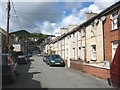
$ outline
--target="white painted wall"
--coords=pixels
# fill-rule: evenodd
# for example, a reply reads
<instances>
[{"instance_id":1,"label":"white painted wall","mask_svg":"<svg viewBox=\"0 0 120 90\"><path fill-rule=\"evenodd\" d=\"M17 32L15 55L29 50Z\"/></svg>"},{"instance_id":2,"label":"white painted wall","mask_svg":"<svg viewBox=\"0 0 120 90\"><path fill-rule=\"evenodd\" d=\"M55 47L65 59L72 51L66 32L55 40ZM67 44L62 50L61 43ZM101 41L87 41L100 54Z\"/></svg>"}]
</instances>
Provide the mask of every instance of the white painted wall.
<instances>
[{"instance_id":1,"label":"white painted wall","mask_svg":"<svg viewBox=\"0 0 120 90\"><path fill-rule=\"evenodd\" d=\"M15 51L21 51L21 45L19 44L13 44L14 50Z\"/></svg>"}]
</instances>

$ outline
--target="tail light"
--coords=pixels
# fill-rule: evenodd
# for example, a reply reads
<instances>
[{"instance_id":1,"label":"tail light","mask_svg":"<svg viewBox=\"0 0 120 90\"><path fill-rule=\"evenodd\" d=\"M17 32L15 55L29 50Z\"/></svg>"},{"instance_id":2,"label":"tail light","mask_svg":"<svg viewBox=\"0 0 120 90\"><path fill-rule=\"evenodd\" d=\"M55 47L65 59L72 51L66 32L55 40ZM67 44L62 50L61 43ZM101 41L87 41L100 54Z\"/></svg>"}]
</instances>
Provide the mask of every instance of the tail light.
<instances>
[{"instance_id":1,"label":"tail light","mask_svg":"<svg viewBox=\"0 0 120 90\"><path fill-rule=\"evenodd\" d=\"M10 56L8 55L7 59L8 57L8 65L12 64L11 63Z\"/></svg>"}]
</instances>

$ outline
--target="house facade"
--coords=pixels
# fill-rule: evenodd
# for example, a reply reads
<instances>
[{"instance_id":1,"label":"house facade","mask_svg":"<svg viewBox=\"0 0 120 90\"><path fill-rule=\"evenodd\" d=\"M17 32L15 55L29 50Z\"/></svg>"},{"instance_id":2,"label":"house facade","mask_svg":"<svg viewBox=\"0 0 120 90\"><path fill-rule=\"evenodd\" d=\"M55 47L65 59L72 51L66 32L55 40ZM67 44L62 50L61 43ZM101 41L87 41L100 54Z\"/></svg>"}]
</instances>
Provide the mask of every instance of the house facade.
<instances>
[{"instance_id":1,"label":"house facade","mask_svg":"<svg viewBox=\"0 0 120 90\"><path fill-rule=\"evenodd\" d=\"M104 48L105 52L105 60L109 61L111 63L115 53L116 49L118 45L119 42L120 44L120 4L118 8L118 5L116 5L117 7L112 10L109 11L109 13L107 13L105 22L103 23L104 33L104 44L105 50Z\"/></svg>"},{"instance_id":2,"label":"house facade","mask_svg":"<svg viewBox=\"0 0 120 90\"><path fill-rule=\"evenodd\" d=\"M95 21L91 23L86 27L85 44L86 49L85 53L86 51L86 57L85 55L86 59L86 62L89 63L102 63L104 60L103 55L104 57L103 52L103 36L102 21L100 20L96 22Z\"/></svg>"},{"instance_id":3,"label":"house facade","mask_svg":"<svg viewBox=\"0 0 120 90\"><path fill-rule=\"evenodd\" d=\"M0 29L0 53L2 53L6 51L6 38L7 34L5 30L1 28ZM13 41L13 38L10 34L9 36L9 49L12 45Z\"/></svg>"}]
</instances>

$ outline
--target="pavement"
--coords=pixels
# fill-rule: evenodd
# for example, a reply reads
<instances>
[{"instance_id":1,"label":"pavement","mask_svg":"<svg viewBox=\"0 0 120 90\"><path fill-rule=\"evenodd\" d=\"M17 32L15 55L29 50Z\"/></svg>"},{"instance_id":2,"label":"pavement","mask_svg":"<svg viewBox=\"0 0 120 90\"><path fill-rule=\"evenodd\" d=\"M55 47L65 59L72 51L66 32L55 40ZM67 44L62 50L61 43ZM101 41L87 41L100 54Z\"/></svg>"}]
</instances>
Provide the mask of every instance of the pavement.
<instances>
[{"instance_id":1,"label":"pavement","mask_svg":"<svg viewBox=\"0 0 120 90\"><path fill-rule=\"evenodd\" d=\"M30 58L32 61L25 65L20 65L18 66L19 70L19 75L16 79L15 83L11 84L7 84L2 87L4 88L111 88L107 83L107 81L90 75L82 72L65 67L51 67L44 63L43 61L43 57L41 57L37 55L32 55L34 56Z\"/></svg>"}]
</instances>

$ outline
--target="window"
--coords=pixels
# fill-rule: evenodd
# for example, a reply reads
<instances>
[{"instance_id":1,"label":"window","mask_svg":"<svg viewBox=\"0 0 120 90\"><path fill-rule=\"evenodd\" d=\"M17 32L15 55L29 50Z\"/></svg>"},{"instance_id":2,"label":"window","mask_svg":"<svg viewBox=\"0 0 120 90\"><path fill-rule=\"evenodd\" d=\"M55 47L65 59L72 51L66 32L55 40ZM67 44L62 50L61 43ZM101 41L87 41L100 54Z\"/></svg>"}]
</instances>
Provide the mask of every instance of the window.
<instances>
[{"instance_id":1,"label":"window","mask_svg":"<svg viewBox=\"0 0 120 90\"><path fill-rule=\"evenodd\" d=\"M113 59L116 49L118 45L118 42L113 42L112 45L112 59Z\"/></svg>"},{"instance_id":2,"label":"window","mask_svg":"<svg viewBox=\"0 0 120 90\"><path fill-rule=\"evenodd\" d=\"M85 30L82 30L82 37L85 37Z\"/></svg>"},{"instance_id":3,"label":"window","mask_svg":"<svg viewBox=\"0 0 120 90\"><path fill-rule=\"evenodd\" d=\"M67 39L69 39L69 36L67 36Z\"/></svg>"},{"instance_id":4,"label":"window","mask_svg":"<svg viewBox=\"0 0 120 90\"><path fill-rule=\"evenodd\" d=\"M95 36L95 29L93 23L91 26L91 38Z\"/></svg>"},{"instance_id":5,"label":"window","mask_svg":"<svg viewBox=\"0 0 120 90\"><path fill-rule=\"evenodd\" d=\"M73 33L73 37L75 37L75 33Z\"/></svg>"},{"instance_id":6,"label":"window","mask_svg":"<svg viewBox=\"0 0 120 90\"><path fill-rule=\"evenodd\" d=\"M75 58L75 48L73 48L73 58Z\"/></svg>"},{"instance_id":7,"label":"window","mask_svg":"<svg viewBox=\"0 0 120 90\"><path fill-rule=\"evenodd\" d=\"M92 60L96 60L96 45L92 45L91 48L92 46Z\"/></svg>"},{"instance_id":8,"label":"window","mask_svg":"<svg viewBox=\"0 0 120 90\"><path fill-rule=\"evenodd\" d=\"M95 36L95 33L93 29L91 31L91 38Z\"/></svg>"},{"instance_id":9,"label":"window","mask_svg":"<svg viewBox=\"0 0 120 90\"><path fill-rule=\"evenodd\" d=\"M81 52L81 47L79 47L79 57L81 60L81 54L82 50Z\"/></svg>"},{"instance_id":10,"label":"window","mask_svg":"<svg viewBox=\"0 0 120 90\"><path fill-rule=\"evenodd\" d=\"M68 58L68 49L66 49L66 55L67 57L65 58Z\"/></svg>"},{"instance_id":11,"label":"window","mask_svg":"<svg viewBox=\"0 0 120 90\"><path fill-rule=\"evenodd\" d=\"M112 14L110 18L112 23L112 30L117 29L120 27L120 23L119 18L118 11L116 11L113 13Z\"/></svg>"}]
</instances>

